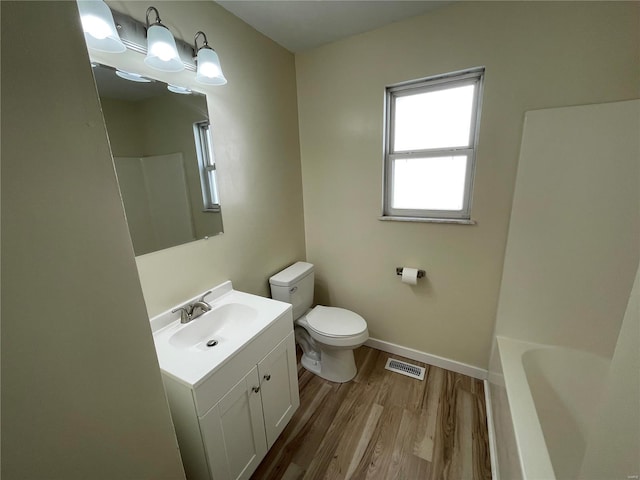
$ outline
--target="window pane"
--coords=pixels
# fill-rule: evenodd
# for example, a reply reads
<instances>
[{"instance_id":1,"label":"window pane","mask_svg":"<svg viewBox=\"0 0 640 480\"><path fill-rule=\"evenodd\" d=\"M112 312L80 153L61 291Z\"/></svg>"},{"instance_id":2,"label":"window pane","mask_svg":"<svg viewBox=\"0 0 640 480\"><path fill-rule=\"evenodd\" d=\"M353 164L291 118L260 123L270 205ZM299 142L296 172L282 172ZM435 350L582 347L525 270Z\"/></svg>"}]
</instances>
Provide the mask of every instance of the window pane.
<instances>
[{"instance_id":1,"label":"window pane","mask_svg":"<svg viewBox=\"0 0 640 480\"><path fill-rule=\"evenodd\" d=\"M220 204L219 203L216 186L217 185L215 171L210 169L207 173L210 204L214 205Z\"/></svg>"},{"instance_id":2,"label":"window pane","mask_svg":"<svg viewBox=\"0 0 640 480\"><path fill-rule=\"evenodd\" d=\"M470 133L475 85L466 85L447 89L397 97L395 101L394 136L394 152L427 149L470 146Z\"/></svg>"},{"instance_id":3,"label":"window pane","mask_svg":"<svg viewBox=\"0 0 640 480\"><path fill-rule=\"evenodd\" d=\"M219 203L216 180L214 154L211 127L207 121L202 121L194 123L194 132L196 143L202 192L203 204L204 209L215 211L218 207Z\"/></svg>"},{"instance_id":4,"label":"window pane","mask_svg":"<svg viewBox=\"0 0 640 480\"><path fill-rule=\"evenodd\" d=\"M210 126L208 124L203 128L205 129L206 147L206 153L205 157L206 165L211 166L215 165L214 155L213 144Z\"/></svg>"},{"instance_id":5,"label":"window pane","mask_svg":"<svg viewBox=\"0 0 640 480\"><path fill-rule=\"evenodd\" d=\"M464 192L467 161L467 156L449 156L445 157L418 158L408 159L396 159L393 163L393 189L392 208L397 209L454 210L458 211L463 209Z\"/></svg>"}]
</instances>

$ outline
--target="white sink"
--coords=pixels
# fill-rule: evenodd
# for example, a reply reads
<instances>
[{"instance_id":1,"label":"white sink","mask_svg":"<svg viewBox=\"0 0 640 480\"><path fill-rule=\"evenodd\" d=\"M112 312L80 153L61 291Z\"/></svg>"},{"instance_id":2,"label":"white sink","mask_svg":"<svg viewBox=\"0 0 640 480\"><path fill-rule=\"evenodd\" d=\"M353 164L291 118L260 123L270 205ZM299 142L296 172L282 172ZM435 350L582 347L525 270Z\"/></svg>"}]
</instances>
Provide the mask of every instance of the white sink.
<instances>
[{"instance_id":1,"label":"white sink","mask_svg":"<svg viewBox=\"0 0 640 480\"><path fill-rule=\"evenodd\" d=\"M212 310L185 324L180 323L180 312L172 313L173 308L151 319L151 325L160 367L164 373L187 385L194 387L201 383L251 342L255 338L290 309L292 305L263 297L233 290L231 282L226 282L214 288L205 300L212 306ZM197 296L180 304L182 305L196 301L201 297Z\"/></svg>"},{"instance_id":2,"label":"white sink","mask_svg":"<svg viewBox=\"0 0 640 480\"><path fill-rule=\"evenodd\" d=\"M229 303L214 308L203 315L193 320L177 331L169 339L169 343L177 348L188 349L196 349L200 351L207 351L218 346L222 343L245 335L245 331L258 316L258 312L252 307L238 303Z\"/></svg>"}]
</instances>

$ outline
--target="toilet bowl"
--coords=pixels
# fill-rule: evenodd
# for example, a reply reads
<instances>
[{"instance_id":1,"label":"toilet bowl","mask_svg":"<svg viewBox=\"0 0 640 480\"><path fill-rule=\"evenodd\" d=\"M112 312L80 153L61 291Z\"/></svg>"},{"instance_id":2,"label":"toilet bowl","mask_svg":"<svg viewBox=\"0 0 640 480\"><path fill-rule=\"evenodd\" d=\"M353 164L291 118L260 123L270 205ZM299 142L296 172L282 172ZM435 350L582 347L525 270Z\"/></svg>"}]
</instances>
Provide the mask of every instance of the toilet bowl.
<instances>
[{"instance_id":1,"label":"toilet bowl","mask_svg":"<svg viewBox=\"0 0 640 480\"><path fill-rule=\"evenodd\" d=\"M353 353L354 349L364 344L368 338L367 323L361 316L349 310L336 307L317 306L310 309L313 300L314 270L313 265L305 262L298 262L270 278L272 298L292 304L294 320L296 343L304 350L301 362L304 368L321 377L333 382L344 383L353 379L357 372Z\"/></svg>"},{"instance_id":2,"label":"toilet bowl","mask_svg":"<svg viewBox=\"0 0 640 480\"><path fill-rule=\"evenodd\" d=\"M293 323L299 327L296 331L296 335L303 350L302 365L308 370L328 380L341 383L347 382L354 378L357 372L353 355L353 350L365 343L368 338L367 324L362 317L348 310L334 307L317 306ZM305 350L305 345L311 345L310 349Z\"/></svg>"}]
</instances>

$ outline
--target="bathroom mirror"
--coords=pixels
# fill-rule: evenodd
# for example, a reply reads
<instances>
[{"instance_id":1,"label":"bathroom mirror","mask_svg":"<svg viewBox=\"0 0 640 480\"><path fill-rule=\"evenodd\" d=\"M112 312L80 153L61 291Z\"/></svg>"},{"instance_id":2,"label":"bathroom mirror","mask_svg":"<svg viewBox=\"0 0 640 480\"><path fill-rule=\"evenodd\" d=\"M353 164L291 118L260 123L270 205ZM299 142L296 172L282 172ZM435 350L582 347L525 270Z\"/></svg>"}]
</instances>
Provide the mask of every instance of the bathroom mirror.
<instances>
[{"instance_id":1,"label":"bathroom mirror","mask_svg":"<svg viewBox=\"0 0 640 480\"><path fill-rule=\"evenodd\" d=\"M150 78L116 70L96 63L93 68L128 224L136 256L205 238L222 233L222 217L217 191L212 143L205 95L187 91Z\"/></svg>"}]
</instances>

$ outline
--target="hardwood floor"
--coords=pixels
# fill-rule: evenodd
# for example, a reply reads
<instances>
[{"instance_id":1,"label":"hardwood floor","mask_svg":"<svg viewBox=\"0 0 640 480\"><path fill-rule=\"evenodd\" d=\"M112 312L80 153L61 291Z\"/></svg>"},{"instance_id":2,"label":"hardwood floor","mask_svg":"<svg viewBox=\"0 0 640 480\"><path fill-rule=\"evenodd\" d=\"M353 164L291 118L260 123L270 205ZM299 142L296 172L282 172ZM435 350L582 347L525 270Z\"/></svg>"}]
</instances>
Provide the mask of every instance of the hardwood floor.
<instances>
[{"instance_id":1,"label":"hardwood floor","mask_svg":"<svg viewBox=\"0 0 640 480\"><path fill-rule=\"evenodd\" d=\"M384 369L388 357L403 359L368 347L361 347L354 352L359 373L351 383L339 384L326 381L298 366L301 405L291 421L253 475L252 480L281 479L351 479L458 480L491 478L483 382L466 376L410 360L408 362L426 367L425 381L420 381Z\"/></svg>"}]
</instances>

